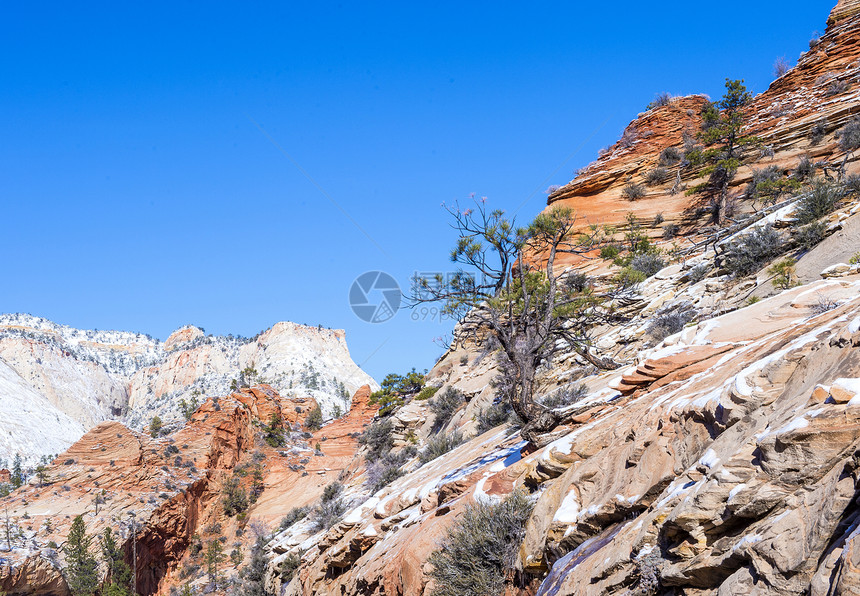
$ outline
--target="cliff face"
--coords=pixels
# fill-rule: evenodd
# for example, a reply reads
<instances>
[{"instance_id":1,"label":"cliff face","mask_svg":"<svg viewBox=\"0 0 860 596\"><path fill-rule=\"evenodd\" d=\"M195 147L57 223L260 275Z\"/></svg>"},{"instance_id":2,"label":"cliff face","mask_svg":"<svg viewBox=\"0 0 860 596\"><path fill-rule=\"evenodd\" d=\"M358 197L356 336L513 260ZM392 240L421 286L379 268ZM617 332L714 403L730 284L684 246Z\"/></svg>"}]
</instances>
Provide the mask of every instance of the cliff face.
<instances>
[{"instance_id":1,"label":"cliff face","mask_svg":"<svg viewBox=\"0 0 860 596\"><path fill-rule=\"evenodd\" d=\"M28 402L39 396L33 407L11 413L16 425L46 439L30 442L8 438L0 446L0 458L10 459L16 452L29 459L62 451L91 427L104 420L121 420L136 428L144 428L156 414L168 425L180 423L179 400L202 400L205 395L225 395L244 368L254 368L258 376L248 381L266 381L294 397L312 398L320 404L326 416L349 409L349 395L365 383L375 388L377 384L351 360L343 332L282 322L253 339L207 336L197 327L182 327L163 342L135 333L79 330L27 315L1 315L0 320L0 362L14 372L7 375L11 379L0 391L0 408L4 400L14 403L25 394ZM52 412L58 423L45 427L26 411Z\"/></svg>"},{"instance_id":2,"label":"cliff face","mask_svg":"<svg viewBox=\"0 0 860 596\"><path fill-rule=\"evenodd\" d=\"M222 564L225 576L243 564L258 528L275 526L289 508L310 503L351 464L357 445L354 435L377 411L367 403L369 387L360 389L351 412L312 435L288 430L285 444L272 448L263 438L263 428L275 413L288 422L305 416L314 403L311 399L282 397L266 384L224 397L205 401L180 431L158 438L134 431L115 421L102 422L86 434L47 468L44 480L34 479L3 502L12 532L0 570L0 589L8 593L35 594L64 594L68 591L59 571L63 558L49 543L62 545L74 515L83 515L88 533L101 532L106 526L118 531L127 560L135 568L137 591L141 594L166 593L171 585L206 581L202 576L202 545L218 540L223 541L225 553L240 553ZM260 492L245 515L227 514L223 501L225 485L231 478L250 494L255 473L260 473Z\"/></svg>"}]
</instances>

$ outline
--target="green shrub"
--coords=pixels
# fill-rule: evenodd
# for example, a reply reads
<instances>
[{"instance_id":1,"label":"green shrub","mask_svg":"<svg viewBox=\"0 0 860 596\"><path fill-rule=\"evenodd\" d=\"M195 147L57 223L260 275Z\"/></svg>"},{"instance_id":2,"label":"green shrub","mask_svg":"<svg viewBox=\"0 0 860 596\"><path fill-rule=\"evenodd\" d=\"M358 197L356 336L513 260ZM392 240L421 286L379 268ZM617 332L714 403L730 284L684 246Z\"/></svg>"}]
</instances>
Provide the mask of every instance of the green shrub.
<instances>
[{"instance_id":1,"label":"green shrub","mask_svg":"<svg viewBox=\"0 0 860 596\"><path fill-rule=\"evenodd\" d=\"M419 460L423 465L445 454L465 442L465 438L461 432L456 430L449 433L441 433L430 438L427 443L426 447L419 453Z\"/></svg>"},{"instance_id":2,"label":"green shrub","mask_svg":"<svg viewBox=\"0 0 860 596\"><path fill-rule=\"evenodd\" d=\"M759 270L765 264L782 253L784 249L784 245L781 235L768 223L727 244L724 249L723 260L723 265L729 272L738 276L746 276Z\"/></svg>"},{"instance_id":3,"label":"green shrub","mask_svg":"<svg viewBox=\"0 0 860 596\"><path fill-rule=\"evenodd\" d=\"M615 259L621 253L621 249L618 245L614 244L609 244L601 247L600 252L600 257L603 259Z\"/></svg>"},{"instance_id":4,"label":"green shrub","mask_svg":"<svg viewBox=\"0 0 860 596\"><path fill-rule=\"evenodd\" d=\"M703 263L695 266L690 270L689 276L691 283L697 283L703 280L707 275L710 269L709 265Z\"/></svg>"},{"instance_id":5,"label":"green shrub","mask_svg":"<svg viewBox=\"0 0 860 596\"><path fill-rule=\"evenodd\" d=\"M285 433L281 416L274 411L271 415L268 425L263 427L264 439L265 441L270 447L277 448L284 446L285 442ZM321 424L321 410L320 412L320 426Z\"/></svg>"},{"instance_id":6,"label":"green shrub","mask_svg":"<svg viewBox=\"0 0 860 596\"><path fill-rule=\"evenodd\" d=\"M625 288L634 286L644 281L648 278L644 273L629 266L627 267L623 267L616 276L616 281L620 286Z\"/></svg>"},{"instance_id":7,"label":"green shrub","mask_svg":"<svg viewBox=\"0 0 860 596\"><path fill-rule=\"evenodd\" d=\"M311 510L311 506L305 506L301 507L293 507L282 519L279 526L279 531L284 531L307 516Z\"/></svg>"},{"instance_id":8,"label":"green shrub","mask_svg":"<svg viewBox=\"0 0 860 596\"><path fill-rule=\"evenodd\" d=\"M630 182L622 189L622 197L630 201L634 201L645 197L646 193L645 187L641 184Z\"/></svg>"},{"instance_id":9,"label":"green shrub","mask_svg":"<svg viewBox=\"0 0 860 596\"><path fill-rule=\"evenodd\" d=\"M855 254L849 259L849 264L854 265L860 264L860 252L859 252Z\"/></svg>"},{"instance_id":10,"label":"green shrub","mask_svg":"<svg viewBox=\"0 0 860 596\"><path fill-rule=\"evenodd\" d=\"M794 178L801 181L805 180L814 176L816 170L816 166L809 156L803 156L800 160L794 172Z\"/></svg>"},{"instance_id":11,"label":"green shrub","mask_svg":"<svg viewBox=\"0 0 860 596\"><path fill-rule=\"evenodd\" d=\"M153 438L158 437L163 427L163 423L161 419L156 414L151 420L149 425L149 429L150 433Z\"/></svg>"},{"instance_id":12,"label":"green shrub","mask_svg":"<svg viewBox=\"0 0 860 596\"><path fill-rule=\"evenodd\" d=\"M423 388L415 397L416 400L423 401L428 399L434 396L439 389L438 387L430 386L428 385Z\"/></svg>"},{"instance_id":13,"label":"green shrub","mask_svg":"<svg viewBox=\"0 0 860 596\"><path fill-rule=\"evenodd\" d=\"M795 278L795 266L797 262L794 258L788 257L775 264L768 269L769 274L774 275L773 283L775 287L782 289L787 289L796 285Z\"/></svg>"},{"instance_id":14,"label":"green shrub","mask_svg":"<svg viewBox=\"0 0 860 596\"><path fill-rule=\"evenodd\" d=\"M436 584L431 596L498 596L504 591L507 576L514 568L518 551L525 535L525 525L532 509L532 503L523 492L516 490L498 504L477 503L466 507L466 511L448 531L439 548L431 554L429 561L433 568L430 574Z\"/></svg>"},{"instance_id":15,"label":"green shrub","mask_svg":"<svg viewBox=\"0 0 860 596\"><path fill-rule=\"evenodd\" d=\"M795 215L799 223L804 224L812 222L832 212L843 195L843 191L838 185L819 179L815 179L807 193L799 200L797 209Z\"/></svg>"},{"instance_id":16,"label":"green shrub","mask_svg":"<svg viewBox=\"0 0 860 596\"><path fill-rule=\"evenodd\" d=\"M439 430L445 426L451 419L464 400L463 394L458 390L448 386L441 394L436 396L430 405L430 409L434 416L433 428L434 432Z\"/></svg>"}]
</instances>

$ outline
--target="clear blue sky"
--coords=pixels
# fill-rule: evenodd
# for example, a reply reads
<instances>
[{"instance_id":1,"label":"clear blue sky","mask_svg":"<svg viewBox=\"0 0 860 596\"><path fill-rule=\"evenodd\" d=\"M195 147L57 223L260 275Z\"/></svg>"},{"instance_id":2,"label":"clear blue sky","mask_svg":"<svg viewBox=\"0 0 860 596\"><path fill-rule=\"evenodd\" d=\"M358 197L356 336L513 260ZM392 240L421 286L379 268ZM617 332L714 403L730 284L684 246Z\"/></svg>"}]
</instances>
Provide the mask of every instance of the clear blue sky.
<instances>
[{"instance_id":1,"label":"clear blue sky","mask_svg":"<svg viewBox=\"0 0 860 596\"><path fill-rule=\"evenodd\" d=\"M211 333L252 335L281 319L345 329L353 358L378 379L389 371L431 367L440 352L431 340L447 331L451 323L414 322L407 310L383 324L365 324L352 313L346 297L352 280L366 270L385 269L405 285L413 271L448 271L446 254L455 237L439 205L476 193L527 221L544 206L546 186L565 183L604 146L610 144L657 92L721 94L724 77L744 78L755 93L767 89L776 57L797 58L815 29L821 30L835 1L724 2L679 2L411 3L146 3L135 9L112 3L6 3L0 29L0 200L2 204L0 312L31 312L75 327L135 330L164 338L175 328L191 321ZM312 179L307 178L269 139L273 139Z\"/></svg>"}]
</instances>

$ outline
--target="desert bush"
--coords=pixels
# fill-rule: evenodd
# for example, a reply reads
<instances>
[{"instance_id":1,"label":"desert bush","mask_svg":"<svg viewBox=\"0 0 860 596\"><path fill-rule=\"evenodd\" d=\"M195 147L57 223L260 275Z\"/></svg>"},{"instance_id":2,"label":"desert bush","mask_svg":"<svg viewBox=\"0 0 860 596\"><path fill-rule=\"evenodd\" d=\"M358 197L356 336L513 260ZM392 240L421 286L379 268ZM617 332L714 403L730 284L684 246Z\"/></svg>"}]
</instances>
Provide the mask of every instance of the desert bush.
<instances>
[{"instance_id":1,"label":"desert bush","mask_svg":"<svg viewBox=\"0 0 860 596\"><path fill-rule=\"evenodd\" d=\"M393 423L390 418L385 418L374 421L363 432L359 438L359 444L363 445L368 447L368 452L364 457L369 461L374 461L390 451L393 446L393 439L391 435L393 430Z\"/></svg>"},{"instance_id":2,"label":"desert bush","mask_svg":"<svg viewBox=\"0 0 860 596\"><path fill-rule=\"evenodd\" d=\"M669 166L679 163L683 158L683 154L681 150L675 147L666 147L661 152L659 156L658 163L661 166Z\"/></svg>"},{"instance_id":3,"label":"desert bush","mask_svg":"<svg viewBox=\"0 0 860 596\"><path fill-rule=\"evenodd\" d=\"M773 283L775 287L782 289L787 289L796 285L795 278L795 266L797 262L793 257L788 257L768 268L769 273L774 276Z\"/></svg>"},{"instance_id":4,"label":"desert bush","mask_svg":"<svg viewBox=\"0 0 860 596\"><path fill-rule=\"evenodd\" d=\"M628 266L621 269L616 276L615 280L621 288L629 288L643 282L647 277L644 273L629 266Z\"/></svg>"},{"instance_id":5,"label":"desert bush","mask_svg":"<svg viewBox=\"0 0 860 596\"><path fill-rule=\"evenodd\" d=\"M738 276L744 276L759 270L763 265L783 252L784 244L781 235L768 223L727 244L724 249L723 258L723 266L731 273Z\"/></svg>"},{"instance_id":6,"label":"desert bush","mask_svg":"<svg viewBox=\"0 0 860 596\"><path fill-rule=\"evenodd\" d=\"M591 285L591 281L587 274L578 271L574 271L565 275L562 280L564 287L571 292L585 292Z\"/></svg>"},{"instance_id":7,"label":"desert bush","mask_svg":"<svg viewBox=\"0 0 860 596\"><path fill-rule=\"evenodd\" d=\"M431 554L429 561L433 568L430 574L436 584L431 596L491 596L501 594L505 587L506 577L514 568L518 551L525 535L525 525L534 505L523 492L517 490L497 504L479 502L473 505L468 505L465 512L449 529L439 548Z\"/></svg>"},{"instance_id":8,"label":"desert bush","mask_svg":"<svg viewBox=\"0 0 860 596\"><path fill-rule=\"evenodd\" d=\"M823 94L827 97L831 97L845 92L849 89L849 84L845 81L837 79L833 79L828 85Z\"/></svg>"},{"instance_id":9,"label":"desert bush","mask_svg":"<svg viewBox=\"0 0 860 596\"><path fill-rule=\"evenodd\" d=\"M338 482L333 482L325 487L323 494L318 505L310 512L311 526L312 532L317 532L328 529L338 522L346 511L346 506L341 496L344 487Z\"/></svg>"},{"instance_id":10,"label":"desert bush","mask_svg":"<svg viewBox=\"0 0 860 596\"><path fill-rule=\"evenodd\" d=\"M543 406L552 409L564 408L577 402L587 395L588 391L587 387L583 384L576 384L578 385L569 384L548 393L542 397L539 401Z\"/></svg>"},{"instance_id":11,"label":"desert bush","mask_svg":"<svg viewBox=\"0 0 860 596\"><path fill-rule=\"evenodd\" d=\"M481 410L476 417L477 427L477 433L482 434L487 431L509 422L512 413L512 409L505 399L502 399Z\"/></svg>"},{"instance_id":12,"label":"desert bush","mask_svg":"<svg viewBox=\"0 0 860 596\"><path fill-rule=\"evenodd\" d=\"M627 200L632 201L643 198L646 194L644 186L640 184L636 183L630 182L622 189L622 197L626 198Z\"/></svg>"},{"instance_id":13,"label":"desert bush","mask_svg":"<svg viewBox=\"0 0 860 596\"><path fill-rule=\"evenodd\" d=\"M376 460L367 463L366 468L366 480L365 484L373 494L378 491L406 473L403 469L403 465L416 455L417 451L416 447L410 445L395 453L387 452Z\"/></svg>"},{"instance_id":14,"label":"desert bush","mask_svg":"<svg viewBox=\"0 0 860 596\"><path fill-rule=\"evenodd\" d=\"M674 223L670 223L663 227L663 232L662 237L667 240L675 238L680 231L680 226Z\"/></svg>"},{"instance_id":15,"label":"desert bush","mask_svg":"<svg viewBox=\"0 0 860 596\"><path fill-rule=\"evenodd\" d=\"M786 74L790 70L791 66L790 62L784 57L780 57L775 61L773 69L775 78L779 78Z\"/></svg>"},{"instance_id":16,"label":"desert bush","mask_svg":"<svg viewBox=\"0 0 860 596\"><path fill-rule=\"evenodd\" d=\"M855 195L860 194L860 175L853 174L845 177L842 182L843 191L849 195Z\"/></svg>"},{"instance_id":17,"label":"desert bush","mask_svg":"<svg viewBox=\"0 0 860 596\"><path fill-rule=\"evenodd\" d=\"M430 410L434 414L433 431L436 432L445 426L451 419L464 400L463 394L450 386L434 398L430 405Z\"/></svg>"},{"instance_id":18,"label":"desert bush","mask_svg":"<svg viewBox=\"0 0 860 596\"><path fill-rule=\"evenodd\" d=\"M827 224L819 221L796 229L791 232L792 239L802 248L807 250L812 248L818 244L826 238Z\"/></svg>"},{"instance_id":19,"label":"desert bush","mask_svg":"<svg viewBox=\"0 0 860 596\"><path fill-rule=\"evenodd\" d=\"M638 254L633 257L630 264L631 268L644 274L646 278L654 275L665 267L665 262L658 254L652 253L647 253L643 254Z\"/></svg>"},{"instance_id":20,"label":"desert bush","mask_svg":"<svg viewBox=\"0 0 860 596\"><path fill-rule=\"evenodd\" d=\"M811 144L816 145L820 144L826 136L827 132L828 122L825 117L815 123L810 129L809 135Z\"/></svg>"},{"instance_id":21,"label":"desert bush","mask_svg":"<svg viewBox=\"0 0 860 596\"><path fill-rule=\"evenodd\" d=\"M816 166L809 156L803 156L794 171L794 178L801 181L811 178L815 174Z\"/></svg>"},{"instance_id":22,"label":"desert bush","mask_svg":"<svg viewBox=\"0 0 860 596\"><path fill-rule=\"evenodd\" d=\"M758 199L762 200L765 204L778 202L783 197L796 190L800 185L798 181L794 179L785 178L781 169L776 166L769 166L759 170L753 170L753 176L747 188L747 193L748 197L754 200Z\"/></svg>"},{"instance_id":23,"label":"desert bush","mask_svg":"<svg viewBox=\"0 0 860 596\"><path fill-rule=\"evenodd\" d=\"M822 294L818 294L816 303L812 304L810 308L814 316L815 315L819 315L834 309L840 306L838 302Z\"/></svg>"},{"instance_id":24,"label":"desert bush","mask_svg":"<svg viewBox=\"0 0 860 596\"><path fill-rule=\"evenodd\" d=\"M646 184L652 186L661 184L667 181L669 177L669 172L666 168L658 166L646 172L644 179Z\"/></svg>"},{"instance_id":25,"label":"desert bush","mask_svg":"<svg viewBox=\"0 0 860 596\"><path fill-rule=\"evenodd\" d=\"M659 342L667 337L683 330L687 323L691 322L695 318L696 312L689 303L684 303L662 309L655 314L647 328L647 332L652 339Z\"/></svg>"},{"instance_id":26,"label":"desert bush","mask_svg":"<svg viewBox=\"0 0 860 596\"><path fill-rule=\"evenodd\" d=\"M692 268L689 274L690 280L693 283L697 283L705 278L710 269L710 267L706 264L699 264Z\"/></svg>"},{"instance_id":27,"label":"desert bush","mask_svg":"<svg viewBox=\"0 0 860 596\"><path fill-rule=\"evenodd\" d=\"M428 439L426 447L419 452L419 460L423 465L443 455L465 442L465 438L460 431L456 430L449 433L441 433Z\"/></svg>"},{"instance_id":28,"label":"desert bush","mask_svg":"<svg viewBox=\"0 0 860 596\"><path fill-rule=\"evenodd\" d=\"M650 110L659 107L665 106L670 104L673 98L671 94L667 92L659 92L655 97L655 99L646 106L646 110Z\"/></svg>"},{"instance_id":29,"label":"desert bush","mask_svg":"<svg viewBox=\"0 0 860 596\"><path fill-rule=\"evenodd\" d=\"M849 259L849 264L854 265L860 264L860 252L859 252L855 254Z\"/></svg>"},{"instance_id":30,"label":"desert bush","mask_svg":"<svg viewBox=\"0 0 860 596\"><path fill-rule=\"evenodd\" d=\"M799 200L797 209L794 215L799 223L804 224L815 221L833 211L843 195L842 189L835 184L819 179L815 179L812 183L811 187Z\"/></svg>"},{"instance_id":31,"label":"desert bush","mask_svg":"<svg viewBox=\"0 0 860 596\"><path fill-rule=\"evenodd\" d=\"M279 531L283 531L305 518L311 511L311 506L304 506L302 507L293 507L282 519L279 526Z\"/></svg>"},{"instance_id":32,"label":"desert bush","mask_svg":"<svg viewBox=\"0 0 860 596\"><path fill-rule=\"evenodd\" d=\"M840 148L846 152L850 152L860 148L860 117L856 117L846 124L843 128L838 131L838 136Z\"/></svg>"},{"instance_id":33,"label":"desert bush","mask_svg":"<svg viewBox=\"0 0 860 596\"><path fill-rule=\"evenodd\" d=\"M656 214L653 221L652 222L652 227L655 228L663 223L664 223L665 219L663 214L661 211L660 213Z\"/></svg>"}]
</instances>

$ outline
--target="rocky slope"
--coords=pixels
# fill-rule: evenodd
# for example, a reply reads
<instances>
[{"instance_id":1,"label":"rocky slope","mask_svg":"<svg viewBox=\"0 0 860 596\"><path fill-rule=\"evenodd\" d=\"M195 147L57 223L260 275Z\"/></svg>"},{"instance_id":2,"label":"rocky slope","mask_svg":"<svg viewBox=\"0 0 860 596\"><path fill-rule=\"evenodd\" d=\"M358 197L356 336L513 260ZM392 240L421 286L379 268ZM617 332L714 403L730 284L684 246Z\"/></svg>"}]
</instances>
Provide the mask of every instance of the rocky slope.
<instances>
[{"instance_id":1,"label":"rocky slope","mask_svg":"<svg viewBox=\"0 0 860 596\"><path fill-rule=\"evenodd\" d=\"M0 387L0 403L14 403L23 396L38 396L39 408L29 406L27 411L53 412L59 422L47 428L36 418L18 410L9 418L36 437L50 429L55 440L46 441L6 439L0 447L0 458L10 459L16 452L31 460L47 454L57 454L99 422L110 419L121 420L135 428L145 427L156 414L167 424L180 423L179 401L202 400L204 395L225 395L242 370L251 367L257 374L247 381L267 381L285 394L317 400L327 417L348 410L350 394L366 383L375 388L377 384L350 359L343 331L304 326L285 322L279 323L252 339L208 336L196 326L181 327L164 342L139 334L112 331L78 330L34 316L0 314L0 364L11 369L10 381Z\"/></svg>"}]
</instances>

